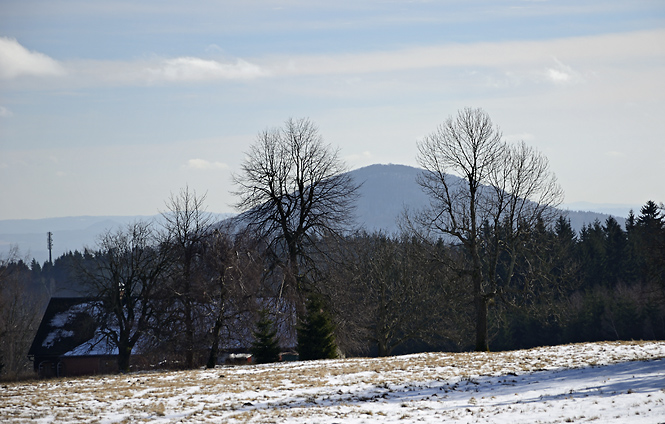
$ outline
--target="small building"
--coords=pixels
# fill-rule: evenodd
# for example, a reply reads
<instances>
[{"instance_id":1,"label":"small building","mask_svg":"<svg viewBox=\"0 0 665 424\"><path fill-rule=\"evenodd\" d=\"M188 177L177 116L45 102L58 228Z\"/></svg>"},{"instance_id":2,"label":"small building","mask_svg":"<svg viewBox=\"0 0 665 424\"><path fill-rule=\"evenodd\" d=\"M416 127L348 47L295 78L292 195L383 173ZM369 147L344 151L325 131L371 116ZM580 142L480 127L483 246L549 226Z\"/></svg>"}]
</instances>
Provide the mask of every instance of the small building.
<instances>
[{"instance_id":1,"label":"small building","mask_svg":"<svg viewBox=\"0 0 665 424\"><path fill-rule=\"evenodd\" d=\"M33 361L35 370L41 378L88 375L117 372L117 350L110 345L100 332L96 321L93 316L95 308L99 307L99 303L92 298L52 298L47 307L35 337L28 353L29 358Z\"/></svg>"},{"instance_id":2,"label":"small building","mask_svg":"<svg viewBox=\"0 0 665 424\"><path fill-rule=\"evenodd\" d=\"M92 298L78 297L53 297L49 302L28 354L40 378L63 377L113 373L118 372L118 350L105 335L95 317L102 303ZM230 313L228 325L224 326L221 333L220 354L217 359L218 363L247 363L251 363L251 355L246 355L250 352L253 339L254 318L251 312L236 314ZM291 352L295 350L295 308L292 303L279 299L260 299L257 306L274 311L277 318L275 324L282 349L288 353L284 360L293 360L298 357ZM155 340L146 338L139 340L132 354L133 365L142 368L168 364L169 347ZM211 328L214 323L208 322L202 327L206 329ZM202 349L201 355L206 356L210 347Z\"/></svg>"}]
</instances>

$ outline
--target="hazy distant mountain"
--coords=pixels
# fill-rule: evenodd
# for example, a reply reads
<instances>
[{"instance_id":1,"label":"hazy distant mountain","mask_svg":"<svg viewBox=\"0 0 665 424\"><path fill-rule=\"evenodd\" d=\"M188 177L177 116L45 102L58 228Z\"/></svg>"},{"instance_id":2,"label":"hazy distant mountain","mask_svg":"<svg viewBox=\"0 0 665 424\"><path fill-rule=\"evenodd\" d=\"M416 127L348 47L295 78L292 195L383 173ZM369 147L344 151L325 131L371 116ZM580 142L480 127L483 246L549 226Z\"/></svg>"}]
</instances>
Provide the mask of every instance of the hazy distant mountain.
<instances>
[{"instance_id":1,"label":"hazy distant mountain","mask_svg":"<svg viewBox=\"0 0 665 424\"><path fill-rule=\"evenodd\" d=\"M362 225L369 231L381 229L389 233L398 231L397 221L406 207L413 212L428 205L429 199L422 191L415 178L422 170L414 167L389 164L391 165L373 165L351 171L350 174L357 183L362 183L356 213L358 223ZM586 211L566 210L568 216L574 229L579 232L583 225L591 223L597 219L602 223L611 215L608 214ZM625 219L625 215L614 215L618 222L623 226ZM585 203L586 208L593 208L593 204Z\"/></svg>"},{"instance_id":2,"label":"hazy distant mountain","mask_svg":"<svg viewBox=\"0 0 665 424\"><path fill-rule=\"evenodd\" d=\"M416 176L421 173L420 169L403 165L394 165L373 165L351 171L350 174L357 184L362 184L359 190L360 194L356 209L357 223L369 231L382 230L389 233L398 231L397 220L407 207L412 210L428 205L428 199L416 182Z\"/></svg>"},{"instance_id":3,"label":"hazy distant mountain","mask_svg":"<svg viewBox=\"0 0 665 424\"><path fill-rule=\"evenodd\" d=\"M53 259L69 251L82 250L87 247L94 248L98 237L106 231L111 230L138 220L158 220L160 215L152 216L85 216L22 220L0 220L0 258L6 257L12 245L18 245L22 257L26 256L30 259L34 258L41 263L48 260L47 237L47 232L53 232ZM219 219L227 218L230 214L217 214Z\"/></svg>"},{"instance_id":4,"label":"hazy distant mountain","mask_svg":"<svg viewBox=\"0 0 665 424\"><path fill-rule=\"evenodd\" d=\"M53 253L54 259L67 251L82 250L86 247L94 247L97 237L106 230L113 229L139 219L158 219L160 215L152 216L85 216L31 220L8 220L0 221L0 257L6 257L11 245L18 245L22 254L42 262L48 259L46 236L47 231L53 232ZM397 222L406 208L413 211L423 208L428 204L428 199L416 182L416 176L422 171L418 168L402 165L391 165L374 165L350 171L351 175L357 183L362 183L356 211L357 222L369 231L383 230L388 233L398 232ZM596 219L604 222L609 215L595 212L584 212L567 210L573 228L578 232L585 223L591 223ZM623 225L628 212L623 215L616 215L617 221ZM581 204L582 209L594 209L594 204ZM220 214L219 219L229 218L229 214ZM567 205L569 209L576 204Z\"/></svg>"},{"instance_id":5,"label":"hazy distant mountain","mask_svg":"<svg viewBox=\"0 0 665 424\"><path fill-rule=\"evenodd\" d=\"M561 205L561 209L565 210L580 211L587 211L611 215L617 217L622 217L627 218L631 210L632 210L635 215L639 215L642 205L616 204L599 204L588 202L573 202L569 203L565 203Z\"/></svg>"}]
</instances>

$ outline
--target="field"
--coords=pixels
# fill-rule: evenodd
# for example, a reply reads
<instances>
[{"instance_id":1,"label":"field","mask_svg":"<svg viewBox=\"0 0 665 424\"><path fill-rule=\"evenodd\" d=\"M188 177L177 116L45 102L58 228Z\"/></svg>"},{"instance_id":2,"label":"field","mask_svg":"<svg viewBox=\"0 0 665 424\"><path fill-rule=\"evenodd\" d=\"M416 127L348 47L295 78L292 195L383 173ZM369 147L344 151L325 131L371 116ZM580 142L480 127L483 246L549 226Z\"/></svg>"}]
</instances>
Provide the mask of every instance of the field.
<instances>
[{"instance_id":1,"label":"field","mask_svg":"<svg viewBox=\"0 0 665 424\"><path fill-rule=\"evenodd\" d=\"M0 422L75 422L98 423L128 422L257 423L382 423L439 422L542 423L596 422L601 423L665 423L665 342L610 342L578 344L498 353L428 353L385 358L364 358L227 367L175 372L151 372L2 384L0 403Z\"/></svg>"}]
</instances>

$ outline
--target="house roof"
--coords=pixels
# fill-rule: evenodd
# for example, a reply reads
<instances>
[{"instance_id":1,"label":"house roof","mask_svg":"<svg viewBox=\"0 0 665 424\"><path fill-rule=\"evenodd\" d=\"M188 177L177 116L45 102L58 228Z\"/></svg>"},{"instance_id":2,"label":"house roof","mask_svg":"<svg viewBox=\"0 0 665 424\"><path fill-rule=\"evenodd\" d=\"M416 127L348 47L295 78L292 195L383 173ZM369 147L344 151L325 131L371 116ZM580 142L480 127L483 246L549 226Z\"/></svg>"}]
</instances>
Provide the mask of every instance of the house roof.
<instances>
[{"instance_id":1,"label":"house roof","mask_svg":"<svg viewBox=\"0 0 665 424\"><path fill-rule=\"evenodd\" d=\"M92 309L98 307L98 302L91 298L78 297L74 298L61 298L53 297L49 302L28 354L30 356L54 356L69 355L114 354L105 347L103 352L99 351L93 352L96 341L99 337L95 320L92 315Z\"/></svg>"},{"instance_id":2,"label":"house roof","mask_svg":"<svg viewBox=\"0 0 665 424\"><path fill-rule=\"evenodd\" d=\"M101 305L100 301L89 297L55 297L50 300L27 356L39 357L118 355L118 349L105 335L93 316ZM282 348L294 348L296 341L293 326L295 319L295 309L293 304L282 299L262 299L257 300L261 306L274 312L280 317L275 323ZM243 322L239 317L234 316L225 328L222 338L224 350L248 349L251 345L253 326ZM143 337L134 348L134 353L139 353L144 350L146 341Z\"/></svg>"}]
</instances>

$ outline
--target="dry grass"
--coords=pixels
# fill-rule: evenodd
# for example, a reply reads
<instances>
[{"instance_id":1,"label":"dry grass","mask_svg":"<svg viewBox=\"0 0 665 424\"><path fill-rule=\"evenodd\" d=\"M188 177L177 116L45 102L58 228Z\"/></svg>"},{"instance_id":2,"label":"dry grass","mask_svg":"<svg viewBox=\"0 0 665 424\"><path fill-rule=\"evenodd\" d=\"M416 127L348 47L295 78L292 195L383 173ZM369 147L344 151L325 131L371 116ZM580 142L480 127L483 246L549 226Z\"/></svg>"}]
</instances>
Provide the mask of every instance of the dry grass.
<instances>
[{"instance_id":1,"label":"dry grass","mask_svg":"<svg viewBox=\"0 0 665 424\"><path fill-rule=\"evenodd\" d=\"M582 367L598 364L606 350L626 349L624 353L611 356L605 362L654 359L662 357L664 343L629 342L565 345L566 355L561 355L561 350L542 348L510 352L482 353L431 353L385 358L357 358L338 360L286 363L250 366L225 367L209 370L139 373L135 374L47 380L3 384L0 405L0 422L30 422L51 417L58 421L96 422L107 419L114 421L142 421L171 416L203 422L246 422L250 417L257 422L277 422L286 417L297 417L304 413L310 418L327 413L324 406L333 403L339 407L335 412L341 421L347 412L369 416L382 413L371 408L371 402L397 387L406 391L433 381L444 381L450 384L474 384L473 378L523 373L566 367ZM345 390L348 386L363 387L363 395ZM468 404L478 405L483 400L472 398Z\"/></svg>"}]
</instances>

